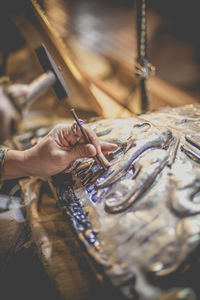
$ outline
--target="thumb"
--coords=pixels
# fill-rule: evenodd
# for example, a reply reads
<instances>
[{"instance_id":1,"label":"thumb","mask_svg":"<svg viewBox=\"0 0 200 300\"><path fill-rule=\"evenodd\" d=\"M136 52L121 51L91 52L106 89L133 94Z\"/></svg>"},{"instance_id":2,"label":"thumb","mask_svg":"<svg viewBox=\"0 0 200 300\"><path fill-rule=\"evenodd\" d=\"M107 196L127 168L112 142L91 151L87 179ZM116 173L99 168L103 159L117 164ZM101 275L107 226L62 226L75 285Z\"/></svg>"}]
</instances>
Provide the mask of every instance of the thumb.
<instances>
[{"instance_id":1,"label":"thumb","mask_svg":"<svg viewBox=\"0 0 200 300\"><path fill-rule=\"evenodd\" d=\"M96 155L96 151L95 147L91 144L80 144L72 148L69 154L70 154L70 160L73 161L79 158L90 157L94 157Z\"/></svg>"}]
</instances>

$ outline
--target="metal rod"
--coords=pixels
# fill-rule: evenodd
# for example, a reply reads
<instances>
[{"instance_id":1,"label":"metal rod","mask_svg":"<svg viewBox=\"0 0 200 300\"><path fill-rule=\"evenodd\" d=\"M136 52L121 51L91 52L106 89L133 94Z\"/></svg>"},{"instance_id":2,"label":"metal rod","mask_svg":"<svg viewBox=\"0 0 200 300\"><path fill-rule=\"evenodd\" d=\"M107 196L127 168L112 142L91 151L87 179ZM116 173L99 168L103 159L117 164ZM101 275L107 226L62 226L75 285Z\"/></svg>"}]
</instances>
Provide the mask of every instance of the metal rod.
<instances>
[{"instance_id":1,"label":"metal rod","mask_svg":"<svg viewBox=\"0 0 200 300\"><path fill-rule=\"evenodd\" d=\"M146 0L136 0L137 26L137 62L139 65L140 70L142 71L140 75L140 82L141 112L143 113L150 109L150 101L149 92L147 88L147 81L149 74L148 66L147 53L147 30L146 25L147 27L146 20Z\"/></svg>"},{"instance_id":2,"label":"metal rod","mask_svg":"<svg viewBox=\"0 0 200 300\"><path fill-rule=\"evenodd\" d=\"M28 93L26 97L26 99L27 101L34 100L40 96L44 93L56 82L56 78L52 71L48 71L47 73L44 73L38 77L30 84L29 83Z\"/></svg>"},{"instance_id":3,"label":"metal rod","mask_svg":"<svg viewBox=\"0 0 200 300\"><path fill-rule=\"evenodd\" d=\"M77 124L79 127L87 143L88 143L92 144L91 140L87 134L85 130L81 124L79 120L77 115L76 114L74 109L71 109L70 111L77 123ZM96 157L98 161L105 171L106 169L107 171L107 167L104 164L102 160L98 154L96 154Z\"/></svg>"}]
</instances>

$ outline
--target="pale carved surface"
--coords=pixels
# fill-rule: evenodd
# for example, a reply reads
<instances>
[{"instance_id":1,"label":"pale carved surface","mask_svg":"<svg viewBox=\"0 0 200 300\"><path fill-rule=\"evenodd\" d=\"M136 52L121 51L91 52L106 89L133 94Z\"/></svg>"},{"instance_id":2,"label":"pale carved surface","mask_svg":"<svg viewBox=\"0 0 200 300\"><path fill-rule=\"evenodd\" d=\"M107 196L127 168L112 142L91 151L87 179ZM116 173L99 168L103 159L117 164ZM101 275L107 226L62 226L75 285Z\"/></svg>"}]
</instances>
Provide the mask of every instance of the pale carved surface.
<instances>
[{"instance_id":1,"label":"pale carved surface","mask_svg":"<svg viewBox=\"0 0 200 300\"><path fill-rule=\"evenodd\" d=\"M161 111L127 119L102 120L91 123L91 125L101 139L116 142L119 146L118 150L109 156L111 167L105 172L91 159L78 160L74 165L72 173L75 184L72 189L60 191L60 199L64 200L67 212L79 237L85 245L88 251L102 267L103 273L114 287L126 298L131 299L198 299L198 287L195 280L195 272L199 271L200 222L200 106L189 105L181 108L167 108Z\"/></svg>"}]
</instances>

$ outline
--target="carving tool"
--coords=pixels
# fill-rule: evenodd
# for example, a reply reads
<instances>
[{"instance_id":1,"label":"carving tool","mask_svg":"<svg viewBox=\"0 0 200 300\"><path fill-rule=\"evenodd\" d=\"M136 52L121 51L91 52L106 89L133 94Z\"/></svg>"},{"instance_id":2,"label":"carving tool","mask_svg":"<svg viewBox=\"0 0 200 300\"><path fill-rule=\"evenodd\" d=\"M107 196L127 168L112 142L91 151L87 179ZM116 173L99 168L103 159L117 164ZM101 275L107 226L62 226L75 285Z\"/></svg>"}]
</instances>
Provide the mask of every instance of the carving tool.
<instances>
[{"instance_id":1,"label":"carving tool","mask_svg":"<svg viewBox=\"0 0 200 300\"><path fill-rule=\"evenodd\" d=\"M92 143L91 139L90 139L82 125L79 120L76 114L74 109L71 109L70 111L78 125L87 143L93 144ZM96 154L96 158L104 170L107 170L107 168L104 164L102 160L98 154Z\"/></svg>"}]
</instances>

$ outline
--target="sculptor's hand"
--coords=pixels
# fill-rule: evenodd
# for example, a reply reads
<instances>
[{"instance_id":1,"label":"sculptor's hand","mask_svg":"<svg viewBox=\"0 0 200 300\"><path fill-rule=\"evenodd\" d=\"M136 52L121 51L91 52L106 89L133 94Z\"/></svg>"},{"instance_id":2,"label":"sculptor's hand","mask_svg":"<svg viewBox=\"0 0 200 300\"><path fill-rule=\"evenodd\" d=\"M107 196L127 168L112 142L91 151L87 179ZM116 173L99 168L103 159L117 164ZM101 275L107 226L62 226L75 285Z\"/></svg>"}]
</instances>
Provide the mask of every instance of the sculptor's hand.
<instances>
[{"instance_id":1,"label":"sculptor's hand","mask_svg":"<svg viewBox=\"0 0 200 300\"><path fill-rule=\"evenodd\" d=\"M111 151L117 150L117 145L105 142L99 140L94 132L90 129L88 125L83 125L93 144L85 144L85 141L79 128L77 126L77 133L79 137L79 143L76 145L77 139L72 131L71 126L60 124L50 131L48 135L43 138L33 148L23 151L18 151L10 150L7 154L3 171L3 178L6 179L15 177L28 176L30 175L35 176L42 176L47 177L62 172L72 164L76 159L86 157L94 157L98 153L105 165L109 167L109 163L104 155ZM21 157L21 163L18 164L18 173L12 173L14 158L12 160L12 155L22 155L23 152L23 157ZM8 167L12 174L8 174L6 170ZM10 161L13 165L8 165Z\"/></svg>"}]
</instances>

